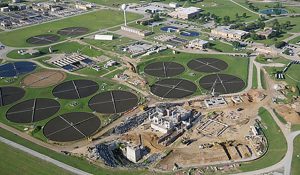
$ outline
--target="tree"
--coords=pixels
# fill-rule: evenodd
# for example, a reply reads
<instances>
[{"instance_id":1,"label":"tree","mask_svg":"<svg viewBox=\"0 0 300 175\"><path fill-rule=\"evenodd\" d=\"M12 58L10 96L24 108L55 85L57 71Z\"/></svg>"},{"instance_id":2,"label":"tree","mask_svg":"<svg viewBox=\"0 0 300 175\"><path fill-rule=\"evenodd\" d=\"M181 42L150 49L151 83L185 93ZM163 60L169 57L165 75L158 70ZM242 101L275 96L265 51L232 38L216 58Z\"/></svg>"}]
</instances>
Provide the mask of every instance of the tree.
<instances>
[{"instance_id":1,"label":"tree","mask_svg":"<svg viewBox=\"0 0 300 175\"><path fill-rule=\"evenodd\" d=\"M160 21L160 17L158 13L157 13L153 15L152 19L155 21Z\"/></svg>"},{"instance_id":2,"label":"tree","mask_svg":"<svg viewBox=\"0 0 300 175\"><path fill-rule=\"evenodd\" d=\"M245 13L242 14L243 18L247 18L247 14Z\"/></svg>"},{"instance_id":3,"label":"tree","mask_svg":"<svg viewBox=\"0 0 300 175\"><path fill-rule=\"evenodd\" d=\"M230 23L230 17L228 16L224 16L224 18L223 19L225 24L226 24Z\"/></svg>"},{"instance_id":4,"label":"tree","mask_svg":"<svg viewBox=\"0 0 300 175\"><path fill-rule=\"evenodd\" d=\"M280 42L276 42L275 45L276 48L280 48L284 47L287 43L283 41L278 41Z\"/></svg>"},{"instance_id":5,"label":"tree","mask_svg":"<svg viewBox=\"0 0 300 175\"><path fill-rule=\"evenodd\" d=\"M234 41L233 43L232 41L232 46L236 49L240 47L241 45L238 41Z\"/></svg>"}]
</instances>

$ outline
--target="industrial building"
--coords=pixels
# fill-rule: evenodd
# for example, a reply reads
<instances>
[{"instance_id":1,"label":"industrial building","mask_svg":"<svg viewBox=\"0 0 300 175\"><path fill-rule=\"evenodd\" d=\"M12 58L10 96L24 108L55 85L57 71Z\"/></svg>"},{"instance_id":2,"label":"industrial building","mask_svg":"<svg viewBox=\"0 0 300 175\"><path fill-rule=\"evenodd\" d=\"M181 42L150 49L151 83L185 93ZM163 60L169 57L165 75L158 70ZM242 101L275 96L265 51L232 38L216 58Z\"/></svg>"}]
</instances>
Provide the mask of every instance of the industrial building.
<instances>
[{"instance_id":1,"label":"industrial building","mask_svg":"<svg viewBox=\"0 0 300 175\"><path fill-rule=\"evenodd\" d=\"M176 8L175 11L172 12L167 15L171 16L172 18L181 19L190 19L199 14L202 10L200 8L194 7L182 8L184 7L178 7L180 8Z\"/></svg>"},{"instance_id":2,"label":"industrial building","mask_svg":"<svg viewBox=\"0 0 300 175\"><path fill-rule=\"evenodd\" d=\"M154 113L151 115L149 115L149 119L151 122L151 128L160 132L164 134L168 133L174 130L174 128L182 123L188 126L190 125L189 121L193 116L192 111L188 111L182 108L178 107L177 109L168 109L162 110L158 108L155 113Z\"/></svg>"},{"instance_id":3,"label":"industrial building","mask_svg":"<svg viewBox=\"0 0 300 175\"><path fill-rule=\"evenodd\" d=\"M135 146L127 145L126 150L126 157L131 161L135 163L139 161L142 157L142 150L140 146Z\"/></svg>"},{"instance_id":4,"label":"industrial building","mask_svg":"<svg viewBox=\"0 0 300 175\"><path fill-rule=\"evenodd\" d=\"M113 35L104 35L96 34L94 37L95 40L113 40Z\"/></svg>"},{"instance_id":5,"label":"industrial building","mask_svg":"<svg viewBox=\"0 0 300 175\"><path fill-rule=\"evenodd\" d=\"M204 40L198 39L194 39L196 40L192 40L188 43L187 47L194 49L199 49L201 50L207 48L207 47L209 44L209 42Z\"/></svg>"},{"instance_id":6,"label":"industrial building","mask_svg":"<svg viewBox=\"0 0 300 175\"><path fill-rule=\"evenodd\" d=\"M237 40L241 40L245 38L245 37L249 35L249 32L244 31L240 30L230 29L229 26L220 26L216 28L211 30L211 35L215 37L218 37L226 39Z\"/></svg>"},{"instance_id":7,"label":"industrial building","mask_svg":"<svg viewBox=\"0 0 300 175\"><path fill-rule=\"evenodd\" d=\"M88 65L94 64L94 61L93 61L86 56L78 54L66 54L66 55L59 57L54 57L46 61L47 63L52 64L54 65L62 68L69 71L74 71L82 68Z\"/></svg>"},{"instance_id":8,"label":"industrial building","mask_svg":"<svg viewBox=\"0 0 300 175\"><path fill-rule=\"evenodd\" d=\"M121 30L135 34L139 36L142 36L143 37L151 35L153 32L145 30L142 30L126 26L121 26Z\"/></svg>"}]
</instances>

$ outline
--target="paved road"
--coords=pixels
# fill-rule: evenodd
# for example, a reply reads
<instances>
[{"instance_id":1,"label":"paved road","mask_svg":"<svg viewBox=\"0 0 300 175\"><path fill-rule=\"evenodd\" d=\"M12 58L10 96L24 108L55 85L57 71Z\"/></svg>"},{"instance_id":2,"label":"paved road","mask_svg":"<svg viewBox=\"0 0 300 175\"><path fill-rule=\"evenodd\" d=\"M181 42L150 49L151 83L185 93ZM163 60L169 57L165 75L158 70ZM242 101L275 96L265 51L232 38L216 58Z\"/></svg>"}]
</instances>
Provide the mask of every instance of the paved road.
<instances>
[{"instance_id":1,"label":"paved road","mask_svg":"<svg viewBox=\"0 0 300 175\"><path fill-rule=\"evenodd\" d=\"M35 151L25 147L21 145L6 139L0 136L0 142L2 142L10 146L20 150L29 154L33 156L41 159L48 162L53 164L59 167L71 172L75 174L82 175L91 175L91 174L78 169L63 163L49 157L45 155L39 153Z\"/></svg>"}]
</instances>

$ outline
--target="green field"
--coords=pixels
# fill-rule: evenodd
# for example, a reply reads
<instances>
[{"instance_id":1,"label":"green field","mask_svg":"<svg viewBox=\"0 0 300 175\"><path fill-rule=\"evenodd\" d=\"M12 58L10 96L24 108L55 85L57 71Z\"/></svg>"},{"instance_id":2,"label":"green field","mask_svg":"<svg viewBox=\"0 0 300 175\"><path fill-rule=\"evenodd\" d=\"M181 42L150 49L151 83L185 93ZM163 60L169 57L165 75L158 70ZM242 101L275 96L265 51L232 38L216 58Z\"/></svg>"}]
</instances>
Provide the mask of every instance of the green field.
<instances>
[{"instance_id":1,"label":"green field","mask_svg":"<svg viewBox=\"0 0 300 175\"><path fill-rule=\"evenodd\" d=\"M257 170L260 169L273 165L280 161L284 156L287 150L287 143L284 136L282 132L276 123L273 119L271 115L265 108L261 107L259 110L259 116L261 117L261 121L263 125L264 126L263 131L268 141L268 149L265 155L262 157L254 161L251 161L247 163L242 163L240 169L240 170L244 172Z\"/></svg>"},{"instance_id":2,"label":"green field","mask_svg":"<svg viewBox=\"0 0 300 175\"><path fill-rule=\"evenodd\" d=\"M265 79L265 75L263 70L261 68L260 72L261 84L262 88L266 90L268 87L267 88L267 83Z\"/></svg>"},{"instance_id":3,"label":"green field","mask_svg":"<svg viewBox=\"0 0 300 175\"><path fill-rule=\"evenodd\" d=\"M256 89L258 85L257 78L257 69L255 65L253 65L253 71L252 84L252 88L255 89Z\"/></svg>"},{"instance_id":4,"label":"green field","mask_svg":"<svg viewBox=\"0 0 300 175\"><path fill-rule=\"evenodd\" d=\"M300 136L297 136L294 140L294 147L293 154L292 165L291 174L294 175L299 175L300 173L300 165L299 167L300 163Z\"/></svg>"},{"instance_id":5,"label":"green field","mask_svg":"<svg viewBox=\"0 0 300 175\"><path fill-rule=\"evenodd\" d=\"M85 1L90 2L98 4L107 6L120 7L122 4L127 3L139 3L142 1L140 0L87 0Z\"/></svg>"},{"instance_id":6,"label":"green field","mask_svg":"<svg viewBox=\"0 0 300 175\"><path fill-rule=\"evenodd\" d=\"M297 37L289 41L288 42L288 43L295 44L300 42L300 36Z\"/></svg>"},{"instance_id":7,"label":"green field","mask_svg":"<svg viewBox=\"0 0 300 175\"><path fill-rule=\"evenodd\" d=\"M288 70L286 73L285 80L289 85L296 87L296 86L300 81L300 79L298 75L300 74L300 65L296 64L293 64ZM270 67L265 69L267 70L267 71L271 78L275 79L274 73L278 71L282 71L283 69L283 67L280 68Z\"/></svg>"},{"instance_id":8,"label":"green field","mask_svg":"<svg viewBox=\"0 0 300 175\"><path fill-rule=\"evenodd\" d=\"M126 175L141 175L148 174L144 172L146 171L138 170L124 170L106 169L95 165L90 163L86 160L83 158L76 157L72 156L68 156L61 153L55 152L46 148L42 147L31 142L20 137L1 128L0 129L0 136L15 142L31 149L48 156L54 159L62 162L74 167L93 174L96 175L115 175L119 174Z\"/></svg>"},{"instance_id":9,"label":"green field","mask_svg":"<svg viewBox=\"0 0 300 175\"><path fill-rule=\"evenodd\" d=\"M56 34L58 30L63 28L70 27L85 27L89 28L90 32L93 32L102 29L122 24L123 20L123 14L121 11L107 10L98 11L89 13L78 16L68 18L52 22L45 23L40 25L33 26L8 32L0 32L0 41L4 44L9 46L18 47L23 47L34 46L26 43L26 39L30 37L42 34L48 34L46 33ZM128 13L127 17L129 21L135 20L142 16L132 13ZM61 36L60 40L66 39L67 37Z\"/></svg>"},{"instance_id":10,"label":"green field","mask_svg":"<svg viewBox=\"0 0 300 175\"><path fill-rule=\"evenodd\" d=\"M1 161L0 162L0 174L15 175L20 175L18 174L27 175L37 174L42 175L49 175L56 174L63 175L72 174L62 169L61 168L54 165L38 158L32 156L28 154L17 149L11 147L1 142L0 143L0 153L2 158L6 158Z\"/></svg>"},{"instance_id":11,"label":"green field","mask_svg":"<svg viewBox=\"0 0 300 175\"><path fill-rule=\"evenodd\" d=\"M224 16L228 16L232 19L230 20L234 20L236 19L235 15L237 12L240 16L244 13L248 14L246 19L241 18L242 21L252 21L257 19L258 17L258 15L251 12L235 4L228 0L219 1L213 0L205 0L205 1L197 3L198 4L192 3L190 3L190 6L197 6L202 9L206 11L204 12L209 12L223 18ZM233 10L227 10L229 9L235 9Z\"/></svg>"},{"instance_id":12,"label":"green field","mask_svg":"<svg viewBox=\"0 0 300 175\"><path fill-rule=\"evenodd\" d=\"M284 18L280 18L277 20L281 23L285 23L286 21L290 21L292 26L292 29L288 31L294 33L299 33L300 29L300 17L286 17Z\"/></svg>"},{"instance_id":13,"label":"green field","mask_svg":"<svg viewBox=\"0 0 300 175\"><path fill-rule=\"evenodd\" d=\"M195 95L204 94L202 93L206 91L199 86L199 80L204 76L208 74L194 71L188 68L187 63L191 60L197 58L217 58L223 60L228 63L228 67L226 70L219 72L222 73L234 75L242 79L247 83L248 73L248 64L249 60L247 58L235 57L224 55L208 55L202 54L204 55L196 54L180 53L175 55L171 55L170 51L165 51L165 53L161 53L161 55L156 57L150 56L144 57L142 62L137 66L139 73L146 77L147 80L150 85L154 84L157 80L155 77L144 74L144 69L148 64L159 61L170 61L179 63L184 66L186 70L181 74L177 76L174 77L177 78L181 78L192 81L193 82L199 87ZM241 69L236 69L236 67L241 67Z\"/></svg>"}]
</instances>

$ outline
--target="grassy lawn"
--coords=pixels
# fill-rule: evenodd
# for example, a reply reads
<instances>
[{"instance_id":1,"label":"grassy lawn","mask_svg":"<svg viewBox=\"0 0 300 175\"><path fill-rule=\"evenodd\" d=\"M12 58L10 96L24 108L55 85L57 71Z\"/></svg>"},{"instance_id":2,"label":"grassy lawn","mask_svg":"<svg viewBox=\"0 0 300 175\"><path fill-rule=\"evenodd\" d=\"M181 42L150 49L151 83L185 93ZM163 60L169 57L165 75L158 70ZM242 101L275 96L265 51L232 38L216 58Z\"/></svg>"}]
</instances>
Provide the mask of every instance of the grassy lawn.
<instances>
[{"instance_id":1,"label":"grassy lawn","mask_svg":"<svg viewBox=\"0 0 300 175\"><path fill-rule=\"evenodd\" d=\"M285 23L286 21L290 21L292 26L292 29L288 31L290 32L297 33L300 31L300 17L284 17L286 18L281 18L277 20L281 23Z\"/></svg>"},{"instance_id":2,"label":"grassy lawn","mask_svg":"<svg viewBox=\"0 0 300 175\"><path fill-rule=\"evenodd\" d=\"M244 172L257 170L260 169L273 165L280 161L284 156L286 152L287 148L287 144L284 136L282 132L270 114L265 108L261 107L259 110L259 116L261 117L261 121L264 126L263 131L268 141L268 149L265 155L257 160L246 163L242 163L240 169L240 170Z\"/></svg>"},{"instance_id":3,"label":"grassy lawn","mask_svg":"<svg viewBox=\"0 0 300 175\"><path fill-rule=\"evenodd\" d=\"M234 20L236 19L235 15L237 12L240 16L244 13L248 14L246 19L241 18L242 21L249 21L256 20L258 17L258 15L251 12L235 4L228 0L221 1L213 0L205 0L204 2L200 2L196 4L192 3L190 3L190 6L197 6L208 12L212 13L223 18L224 16L228 16L232 19L230 20ZM233 10L227 10L229 9L235 9Z\"/></svg>"},{"instance_id":4,"label":"grassy lawn","mask_svg":"<svg viewBox=\"0 0 300 175\"><path fill-rule=\"evenodd\" d=\"M300 42L300 36L297 37L289 41L288 42L288 43L295 44Z\"/></svg>"},{"instance_id":5,"label":"grassy lawn","mask_svg":"<svg viewBox=\"0 0 300 175\"><path fill-rule=\"evenodd\" d=\"M300 163L300 136L297 136L294 141L294 146L292 164L291 174L294 175L299 175L300 173L300 165L299 167Z\"/></svg>"},{"instance_id":6,"label":"grassy lawn","mask_svg":"<svg viewBox=\"0 0 300 175\"><path fill-rule=\"evenodd\" d=\"M300 130L300 124L296 125L292 125L291 130L292 131L296 131Z\"/></svg>"},{"instance_id":7,"label":"grassy lawn","mask_svg":"<svg viewBox=\"0 0 300 175\"><path fill-rule=\"evenodd\" d=\"M179 63L185 67L185 71L181 74L177 76L174 77L177 78L181 78L186 79L193 82L197 85L199 86L199 80L204 76L208 74L194 71L188 68L187 63L191 60L197 58L217 58L223 60L228 63L229 67L225 70L220 72L221 73L229 74L237 76L244 80L246 84L247 83L248 71L248 64L249 60L247 58L235 57L224 55L208 55L202 54L204 55L196 54L181 53L174 55L170 55L172 54L169 50L164 52L156 55L156 57L150 56L144 57L142 62L137 66L137 68L140 74L146 77L147 80L150 85L154 84L158 79L155 77L144 74L144 69L148 64L159 61L170 61ZM203 88L199 87L195 94L202 94ZM236 67L241 67L241 69L236 69Z\"/></svg>"},{"instance_id":8,"label":"grassy lawn","mask_svg":"<svg viewBox=\"0 0 300 175\"><path fill-rule=\"evenodd\" d=\"M17 149L11 147L1 142L0 143L0 153L2 157L5 157L5 161L0 161L0 174L4 174L15 175L21 174L25 175L36 174L50 175L55 174L66 175L71 173L43 160L40 159L32 156L24 152Z\"/></svg>"},{"instance_id":9,"label":"grassy lawn","mask_svg":"<svg viewBox=\"0 0 300 175\"><path fill-rule=\"evenodd\" d=\"M64 19L57 21L47 23L16 30L9 32L0 32L0 41L4 44L10 46L19 47L23 47L34 46L25 42L30 37L42 34L49 33L56 34L58 30L67 27L85 27L89 28L90 32L96 31L100 29L111 27L117 25L122 24L123 20L123 14L121 11L107 10L103 10L99 11L93 12L90 13ZM142 16L128 12L127 17L129 21L137 19ZM66 38L61 36L60 41Z\"/></svg>"},{"instance_id":10,"label":"grassy lawn","mask_svg":"<svg viewBox=\"0 0 300 175\"><path fill-rule=\"evenodd\" d=\"M72 156L68 156L61 153L55 152L46 148L42 147L11 133L1 128L0 129L0 136L1 136L17 143L36 151L40 153L48 156L52 158L82 170L96 175L114 175L118 174L127 175L132 175L145 174L145 172L140 170L132 170L128 171L122 170L107 169L94 165L90 163L86 160L82 158ZM57 173L53 173L51 174L55 174Z\"/></svg>"},{"instance_id":11,"label":"grassy lawn","mask_svg":"<svg viewBox=\"0 0 300 175\"><path fill-rule=\"evenodd\" d=\"M261 82L262 88L266 90L267 88L267 84L266 83L264 71L262 69L260 70Z\"/></svg>"},{"instance_id":12,"label":"grassy lawn","mask_svg":"<svg viewBox=\"0 0 300 175\"><path fill-rule=\"evenodd\" d=\"M284 40L285 39L293 35L286 33L284 34L283 34L275 39L271 39L259 40L255 40L255 42L256 42L268 45L273 45L275 42Z\"/></svg>"},{"instance_id":13,"label":"grassy lawn","mask_svg":"<svg viewBox=\"0 0 300 175\"><path fill-rule=\"evenodd\" d=\"M87 0L85 1L90 2L102 5L109 6L118 7L125 3L138 3L142 1L138 0ZM146 1L148 0L143 0Z\"/></svg>"},{"instance_id":14,"label":"grassy lawn","mask_svg":"<svg viewBox=\"0 0 300 175\"><path fill-rule=\"evenodd\" d=\"M286 73L285 80L288 84L295 87L300 81L300 79L298 75L300 74L300 65L294 64L288 69L288 71ZM266 69L271 78L275 79L274 73L278 71L282 71L283 70L283 66L282 68L273 67L270 67L266 68Z\"/></svg>"},{"instance_id":15,"label":"grassy lawn","mask_svg":"<svg viewBox=\"0 0 300 175\"><path fill-rule=\"evenodd\" d=\"M257 78L257 69L255 65L253 65L253 71L252 84L252 88L255 89L256 89L258 85Z\"/></svg>"},{"instance_id":16,"label":"grassy lawn","mask_svg":"<svg viewBox=\"0 0 300 175\"><path fill-rule=\"evenodd\" d=\"M114 40L108 41L103 41L91 39L86 38L84 41L85 42L96 47L98 47L104 50L116 52L120 52L120 47L127 44L135 42L135 40L126 37L122 37L114 35Z\"/></svg>"}]
</instances>

